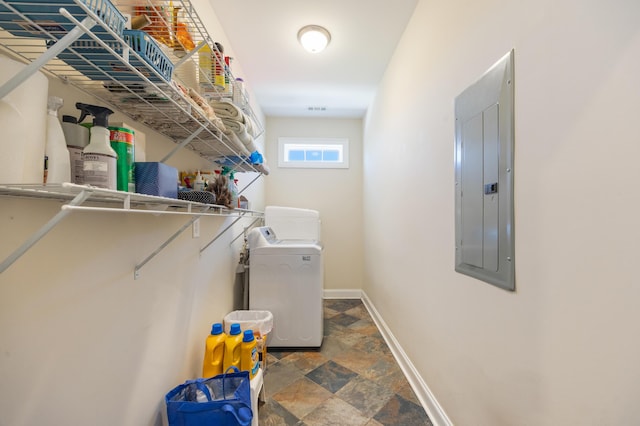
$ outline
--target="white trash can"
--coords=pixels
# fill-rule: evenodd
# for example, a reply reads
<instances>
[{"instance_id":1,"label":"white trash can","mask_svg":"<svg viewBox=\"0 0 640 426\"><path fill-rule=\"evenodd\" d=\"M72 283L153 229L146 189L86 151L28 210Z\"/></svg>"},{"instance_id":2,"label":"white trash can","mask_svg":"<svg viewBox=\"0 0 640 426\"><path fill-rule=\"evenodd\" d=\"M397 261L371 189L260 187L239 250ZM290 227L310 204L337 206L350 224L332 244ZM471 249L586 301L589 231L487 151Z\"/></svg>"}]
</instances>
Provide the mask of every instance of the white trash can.
<instances>
[{"instance_id":1,"label":"white trash can","mask_svg":"<svg viewBox=\"0 0 640 426\"><path fill-rule=\"evenodd\" d=\"M267 349L266 343L268 334L273 329L273 316L270 311L248 310L238 310L228 313L223 319L225 333L229 335L231 324L238 323L242 331L248 330L252 330L257 341L257 347L259 354L260 367L266 371Z\"/></svg>"}]
</instances>

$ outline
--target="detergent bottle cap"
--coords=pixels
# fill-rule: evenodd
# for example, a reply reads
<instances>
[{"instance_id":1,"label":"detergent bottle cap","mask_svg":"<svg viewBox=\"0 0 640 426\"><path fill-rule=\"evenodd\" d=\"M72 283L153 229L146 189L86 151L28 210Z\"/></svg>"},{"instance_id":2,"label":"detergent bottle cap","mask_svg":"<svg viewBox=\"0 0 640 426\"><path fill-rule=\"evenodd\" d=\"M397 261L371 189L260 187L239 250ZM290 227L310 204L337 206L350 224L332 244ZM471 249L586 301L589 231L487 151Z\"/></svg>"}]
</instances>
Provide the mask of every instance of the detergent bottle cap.
<instances>
[{"instance_id":1,"label":"detergent bottle cap","mask_svg":"<svg viewBox=\"0 0 640 426\"><path fill-rule=\"evenodd\" d=\"M230 329L230 335L237 335L241 334L241 329L240 324L236 323L232 323Z\"/></svg>"},{"instance_id":2,"label":"detergent bottle cap","mask_svg":"<svg viewBox=\"0 0 640 426\"><path fill-rule=\"evenodd\" d=\"M252 330L245 330L244 333L243 342L252 342L254 339L254 335Z\"/></svg>"},{"instance_id":3,"label":"detergent bottle cap","mask_svg":"<svg viewBox=\"0 0 640 426\"><path fill-rule=\"evenodd\" d=\"M223 330L222 324L220 323L215 323L212 325L211 334L212 335L217 335L222 334Z\"/></svg>"}]
</instances>

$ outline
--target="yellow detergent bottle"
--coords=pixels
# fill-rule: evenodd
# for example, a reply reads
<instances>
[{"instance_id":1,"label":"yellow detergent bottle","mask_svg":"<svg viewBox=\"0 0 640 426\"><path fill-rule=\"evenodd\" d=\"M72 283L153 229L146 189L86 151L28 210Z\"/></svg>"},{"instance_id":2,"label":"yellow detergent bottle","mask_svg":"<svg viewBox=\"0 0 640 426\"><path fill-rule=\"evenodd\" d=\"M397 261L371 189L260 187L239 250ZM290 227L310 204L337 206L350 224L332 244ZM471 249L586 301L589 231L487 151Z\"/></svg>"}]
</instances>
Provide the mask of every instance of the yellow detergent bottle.
<instances>
[{"instance_id":1,"label":"yellow detergent bottle","mask_svg":"<svg viewBox=\"0 0 640 426\"><path fill-rule=\"evenodd\" d=\"M241 369L240 361L241 357L241 346L243 338L241 331L240 324L235 323L231 325L229 333L225 341L225 347L223 363L223 372L227 373L228 368L232 366Z\"/></svg>"},{"instance_id":2,"label":"yellow detergent bottle","mask_svg":"<svg viewBox=\"0 0 640 426\"><path fill-rule=\"evenodd\" d=\"M221 374L223 371L223 363L226 335L223 331L222 323L215 323L212 327L211 333L206 339L202 373L202 377L209 378Z\"/></svg>"},{"instance_id":3,"label":"yellow detergent bottle","mask_svg":"<svg viewBox=\"0 0 640 426\"><path fill-rule=\"evenodd\" d=\"M259 356L257 348L257 343L252 330L245 330L243 340L241 346L241 362L240 371L249 371L250 379L254 377L258 371L259 367Z\"/></svg>"}]
</instances>

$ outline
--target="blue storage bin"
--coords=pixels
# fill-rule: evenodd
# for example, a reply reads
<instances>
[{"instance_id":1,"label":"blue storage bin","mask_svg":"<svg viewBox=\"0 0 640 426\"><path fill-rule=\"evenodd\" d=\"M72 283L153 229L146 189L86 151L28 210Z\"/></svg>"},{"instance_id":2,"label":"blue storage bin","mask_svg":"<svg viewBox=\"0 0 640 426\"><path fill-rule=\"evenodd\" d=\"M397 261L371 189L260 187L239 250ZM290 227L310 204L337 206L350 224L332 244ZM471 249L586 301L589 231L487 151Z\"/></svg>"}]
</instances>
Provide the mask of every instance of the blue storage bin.
<instances>
[{"instance_id":1,"label":"blue storage bin","mask_svg":"<svg viewBox=\"0 0 640 426\"><path fill-rule=\"evenodd\" d=\"M142 58L158 72L162 75L167 82L171 81L173 69L173 64L160 48L153 38L143 31L139 30L124 30L124 39L132 49L142 56Z\"/></svg>"},{"instance_id":2,"label":"blue storage bin","mask_svg":"<svg viewBox=\"0 0 640 426\"><path fill-rule=\"evenodd\" d=\"M26 37L49 38L49 35L60 39L76 26L59 13L59 9L64 6L77 20L82 21L87 15L83 9L72 0L8 0L0 6L0 27L17 36ZM125 18L115 6L108 0L77 0L101 18L104 24L118 35L122 36L125 25ZM104 40L115 40L112 36L98 24L91 29ZM81 39L90 39L89 35L84 34Z\"/></svg>"},{"instance_id":3,"label":"blue storage bin","mask_svg":"<svg viewBox=\"0 0 640 426\"><path fill-rule=\"evenodd\" d=\"M118 81L145 81L123 64L122 58L113 55L93 40L79 40L58 55L59 58L87 77L93 80L106 80L110 77ZM123 30L123 37L131 49L140 55L145 62L144 64L132 54L129 55L129 63L151 81L157 83L164 83L172 81L173 64L160 48L154 39L142 30ZM123 49L121 43L116 41L105 41L107 45L121 56ZM160 73L161 77L148 70L147 64ZM51 47L56 42L52 41L47 44Z\"/></svg>"},{"instance_id":4,"label":"blue storage bin","mask_svg":"<svg viewBox=\"0 0 640 426\"><path fill-rule=\"evenodd\" d=\"M161 162L134 162L134 168L136 191L137 193L172 198L177 198L178 180L178 170Z\"/></svg>"}]
</instances>

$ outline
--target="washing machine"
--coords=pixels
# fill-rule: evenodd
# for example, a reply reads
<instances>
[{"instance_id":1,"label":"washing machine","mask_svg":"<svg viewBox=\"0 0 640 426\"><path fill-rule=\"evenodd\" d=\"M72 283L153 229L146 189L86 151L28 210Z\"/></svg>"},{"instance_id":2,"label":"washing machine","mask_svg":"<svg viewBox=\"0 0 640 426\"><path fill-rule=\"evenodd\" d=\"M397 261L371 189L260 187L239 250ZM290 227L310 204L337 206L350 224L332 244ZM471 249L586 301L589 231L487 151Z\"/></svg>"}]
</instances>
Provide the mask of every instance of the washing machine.
<instances>
[{"instance_id":1,"label":"washing machine","mask_svg":"<svg viewBox=\"0 0 640 426\"><path fill-rule=\"evenodd\" d=\"M249 254L249 309L254 310L269 310L274 316L274 325L267 341L267 347L320 347L323 339L323 310L322 301L324 281L323 247L318 239L280 239L274 229L268 225L252 229L248 234ZM294 236L319 237L316 233L306 231L296 234L284 233L290 237ZM307 222L319 230L319 224L311 220ZM301 224L294 220L289 223Z\"/></svg>"}]
</instances>

